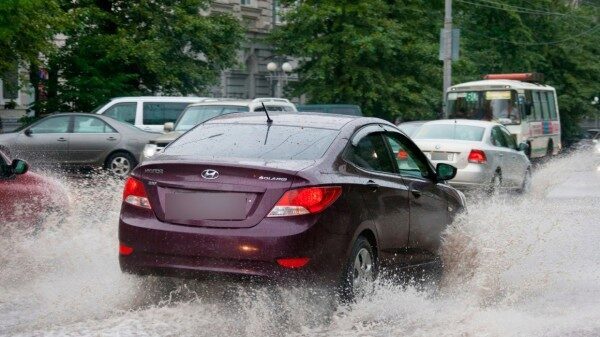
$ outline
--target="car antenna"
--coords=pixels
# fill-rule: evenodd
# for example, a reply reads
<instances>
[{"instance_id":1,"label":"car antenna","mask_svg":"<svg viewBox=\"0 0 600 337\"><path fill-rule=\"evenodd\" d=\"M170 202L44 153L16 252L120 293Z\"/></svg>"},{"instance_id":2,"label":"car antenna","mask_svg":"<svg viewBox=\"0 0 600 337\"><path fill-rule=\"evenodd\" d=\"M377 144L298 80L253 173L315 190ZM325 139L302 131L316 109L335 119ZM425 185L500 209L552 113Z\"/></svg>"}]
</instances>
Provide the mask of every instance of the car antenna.
<instances>
[{"instance_id":1,"label":"car antenna","mask_svg":"<svg viewBox=\"0 0 600 337\"><path fill-rule=\"evenodd\" d=\"M270 124L274 121L270 118L270 117L268 113L267 109L264 103L265 102L261 102L262 105L264 109L267 119L267 123Z\"/></svg>"}]
</instances>

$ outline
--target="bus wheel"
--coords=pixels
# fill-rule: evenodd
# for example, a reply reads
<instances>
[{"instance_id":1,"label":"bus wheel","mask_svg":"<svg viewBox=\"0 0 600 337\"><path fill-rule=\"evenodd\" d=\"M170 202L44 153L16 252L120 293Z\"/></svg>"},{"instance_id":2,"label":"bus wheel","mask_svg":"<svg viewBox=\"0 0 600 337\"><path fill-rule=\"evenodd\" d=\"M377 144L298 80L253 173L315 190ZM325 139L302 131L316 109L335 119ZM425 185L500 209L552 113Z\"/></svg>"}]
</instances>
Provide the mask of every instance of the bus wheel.
<instances>
[{"instance_id":1,"label":"bus wheel","mask_svg":"<svg viewBox=\"0 0 600 337\"><path fill-rule=\"evenodd\" d=\"M551 156L552 156L554 151L553 142L552 140L549 140L547 148L546 156L550 157Z\"/></svg>"}]
</instances>

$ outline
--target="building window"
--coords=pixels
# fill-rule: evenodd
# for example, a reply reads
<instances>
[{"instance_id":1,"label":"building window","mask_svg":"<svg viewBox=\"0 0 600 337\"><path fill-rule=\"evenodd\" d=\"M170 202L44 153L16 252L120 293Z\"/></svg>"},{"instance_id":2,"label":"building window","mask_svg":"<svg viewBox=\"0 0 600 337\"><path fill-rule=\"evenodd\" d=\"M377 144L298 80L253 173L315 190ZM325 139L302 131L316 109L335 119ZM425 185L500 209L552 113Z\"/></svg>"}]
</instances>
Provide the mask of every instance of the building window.
<instances>
[{"instance_id":1,"label":"building window","mask_svg":"<svg viewBox=\"0 0 600 337\"><path fill-rule=\"evenodd\" d=\"M240 0L241 5L247 6L251 6L252 4L252 0Z\"/></svg>"}]
</instances>

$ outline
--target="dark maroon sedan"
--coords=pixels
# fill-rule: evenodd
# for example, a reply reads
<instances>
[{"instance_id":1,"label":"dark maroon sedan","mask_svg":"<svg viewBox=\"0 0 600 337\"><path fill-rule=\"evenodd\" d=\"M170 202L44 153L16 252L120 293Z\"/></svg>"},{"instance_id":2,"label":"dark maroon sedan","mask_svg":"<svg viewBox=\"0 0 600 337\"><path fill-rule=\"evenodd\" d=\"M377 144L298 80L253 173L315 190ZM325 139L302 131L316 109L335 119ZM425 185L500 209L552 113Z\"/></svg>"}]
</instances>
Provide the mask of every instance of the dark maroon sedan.
<instances>
[{"instance_id":1,"label":"dark maroon sedan","mask_svg":"<svg viewBox=\"0 0 600 337\"><path fill-rule=\"evenodd\" d=\"M441 243L441 234L456 212L464 207L464 196L445 183L456 174L456 168L441 163L435 168L412 141L392 124L379 119L319 114L275 114L270 123L264 114L231 115L211 120L196 127L172 143L159 155L135 169L125 185L119 228L120 264L123 271L139 274L181 275L211 273L257 276L271 278L304 278L341 282L343 294L350 297L375 278L379 268L392 264L419 264L434 261Z\"/></svg>"}]
</instances>

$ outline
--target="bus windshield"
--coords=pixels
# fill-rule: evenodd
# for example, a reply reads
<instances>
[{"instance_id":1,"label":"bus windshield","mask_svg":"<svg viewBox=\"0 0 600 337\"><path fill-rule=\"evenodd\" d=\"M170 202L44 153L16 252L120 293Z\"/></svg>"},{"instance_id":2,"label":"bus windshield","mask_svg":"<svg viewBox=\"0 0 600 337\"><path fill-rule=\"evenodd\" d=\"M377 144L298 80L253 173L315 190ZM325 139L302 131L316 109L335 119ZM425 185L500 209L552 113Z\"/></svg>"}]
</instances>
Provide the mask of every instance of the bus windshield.
<instances>
[{"instance_id":1,"label":"bus windshield","mask_svg":"<svg viewBox=\"0 0 600 337\"><path fill-rule=\"evenodd\" d=\"M453 92L448 93L447 100L448 116L452 119L494 120L504 124L520 124L521 120L516 91L504 90L484 91L475 91Z\"/></svg>"}]
</instances>

